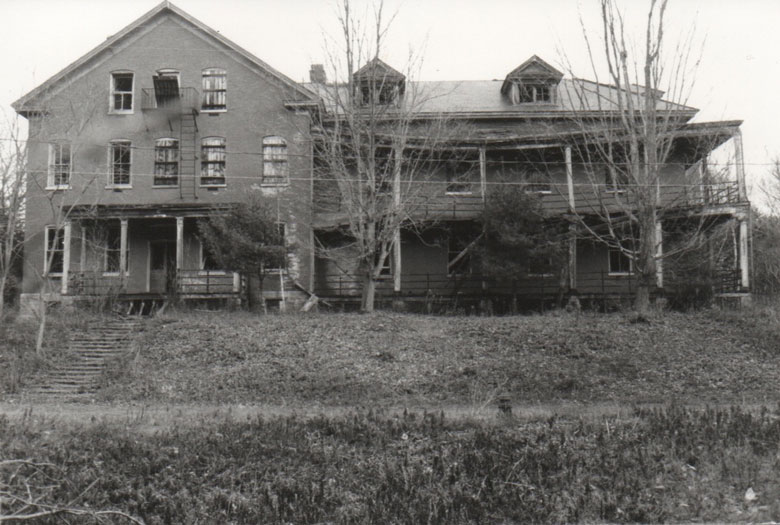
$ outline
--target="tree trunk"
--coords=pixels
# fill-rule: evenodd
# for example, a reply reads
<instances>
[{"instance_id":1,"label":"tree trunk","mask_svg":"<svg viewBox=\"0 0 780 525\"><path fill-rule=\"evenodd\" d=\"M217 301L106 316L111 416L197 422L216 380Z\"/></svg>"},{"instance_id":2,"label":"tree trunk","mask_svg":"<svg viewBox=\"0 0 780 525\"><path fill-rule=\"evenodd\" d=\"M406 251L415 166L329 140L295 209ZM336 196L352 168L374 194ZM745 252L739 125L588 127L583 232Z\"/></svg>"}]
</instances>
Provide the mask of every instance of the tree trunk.
<instances>
[{"instance_id":1,"label":"tree trunk","mask_svg":"<svg viewBox=\"0 0 780 525\"><path fill-rule=\"evenodd\" d=\"M46 285L42 284L41 290L39 296L39 324L36 339L36 345L35 350L38 357L44 357L43 348L43 344L47 320L47 306L44 293L45 293ZM48 279L45 276L44 279Z\"/></svg>"},{"instance_id":2,"label":"tree trunk","mask_svg":"<svg viewBox=\"0 0 780 525\"><path fill-rule=\"evenodd\" d=\"M654 206L650 206L638 212L640 222L639 227L639 250L637 263L638 285L634 306L637 313L645 314L649 311L651 294L656 289L656 248L656 211Z\"/></svg>"},{"instance_id":3,"label":"tree trunk","mask_svg":"<svg viewBox=\"0 0 780 525\"><path fill-rule=\"evenodd\" d=\"M4 307L5 305L4 296L6 285L7 280L7 276L3 276L5 277L0 277L0 323L2 323L4 318Z\"/></svg>"},{"instance_id":4,"label":"tree trunk","mask_svg":"<svg viewBox=\"0 0 780 525\"><path fill-rule=\"evenodd\" d=\"M374 311L375 307L375 296L376 282L368 272L364 279L361 306L361 311L365 313L370 313Z\"/></svg>"}]
</instances>

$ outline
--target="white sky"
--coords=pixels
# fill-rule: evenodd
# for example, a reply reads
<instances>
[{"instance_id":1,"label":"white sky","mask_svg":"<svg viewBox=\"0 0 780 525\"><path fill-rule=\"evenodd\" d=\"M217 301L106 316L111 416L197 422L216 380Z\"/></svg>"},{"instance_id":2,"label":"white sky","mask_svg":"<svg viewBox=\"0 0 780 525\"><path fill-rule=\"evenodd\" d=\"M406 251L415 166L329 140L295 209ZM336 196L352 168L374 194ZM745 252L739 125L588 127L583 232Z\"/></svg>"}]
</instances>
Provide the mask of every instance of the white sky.
<instances>
[{"instance_id":1,"label":"white sky","mask_svg":"<svg viewBox=\"0 0 780 525\"><path fill-rule=\"evenodd\" d=\"M386 0L386 10L397 13L382 58L402 69L411 48L424 56L419 80L500 79L534 53L562 70L560 48L565 51L577 75L593 79L580 26L580 15L594 39L599 39L598 0ZM671 42L695 25L699 42L705 42L689 104L701 110L696 121L742 119L748 182L754 184L768 171L771 158L780 155L780 147L773 133L780 121L780 102L773 97L780 92L780 2L773 0L670 0L666 31ZM11 103L158 4L157 0L0 0L0 71L0 110L11 116ZM173 3L295 80L308 80L309 64L326 62L323 33L337 34L335 0L177 0ZM624 4L632 9L645 2L626 0ZM352 0L358 9L366 9L364 0ZM643 14L630 10L630 16Z\"/></svg>"}]
</instances>

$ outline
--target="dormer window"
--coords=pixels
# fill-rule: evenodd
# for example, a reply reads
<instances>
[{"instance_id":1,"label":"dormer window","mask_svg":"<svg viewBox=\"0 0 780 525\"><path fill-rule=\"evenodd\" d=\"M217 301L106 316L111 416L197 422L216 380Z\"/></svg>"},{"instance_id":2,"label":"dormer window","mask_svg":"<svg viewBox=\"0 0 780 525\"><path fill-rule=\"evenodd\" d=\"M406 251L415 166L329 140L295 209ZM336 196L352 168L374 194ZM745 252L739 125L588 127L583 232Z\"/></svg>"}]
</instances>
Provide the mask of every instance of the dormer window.
<instances>
[{"instance_id":1,"label":"dormer window","mask_svg":"<svg viewBox=\"0 0 780 525\"><path fill-rule=\"evenodd\" d=\"M376 57L352 75L355 88L355 101L362 106L372 105L398 105L405 90L405 76L392 68Z\"/></svg>"},{"instance_id":2,"label":"dormer window","mask_svg":"<svg viewBox=\"0 0 780 525\"><path fill-rule=\"evenodd\" d=\"M563 74L535 55L508 74L502 86L502 92L509 100L513 104L552 104L556 102L556 91Z\"/></svg>"}]
</instances>

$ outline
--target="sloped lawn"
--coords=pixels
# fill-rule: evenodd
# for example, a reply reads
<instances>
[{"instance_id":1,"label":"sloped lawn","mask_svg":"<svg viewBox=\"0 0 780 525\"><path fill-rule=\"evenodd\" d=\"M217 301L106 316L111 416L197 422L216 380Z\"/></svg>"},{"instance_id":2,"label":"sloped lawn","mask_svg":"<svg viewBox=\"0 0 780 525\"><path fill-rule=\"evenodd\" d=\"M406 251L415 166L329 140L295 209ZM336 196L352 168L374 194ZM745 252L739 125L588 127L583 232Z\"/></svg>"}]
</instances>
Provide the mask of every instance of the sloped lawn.
<instances>
[{"instance_id":1,"label":"sloped lawn","mask_svg":"<svg viewBox=\"0 0 780 525\"><path fill-rule=\"evenodd\" d=\"M517 404L564 401L664 402L671 399L696 403L763 402L780 400L780 325L772 310L748 310L734 313L661 314L646 322L632 322L630 315L568 314L484 318L474 317L440 317L384 313L371 314L255 315L244 313L179 313L149 321L140 341L137 358L120 364L109 376L100 395L105 400L149 400L169 402L251 402L315 406L431 406L476 405L492 401L498 393L508 393Z\"/></svg>"}]
</instances>

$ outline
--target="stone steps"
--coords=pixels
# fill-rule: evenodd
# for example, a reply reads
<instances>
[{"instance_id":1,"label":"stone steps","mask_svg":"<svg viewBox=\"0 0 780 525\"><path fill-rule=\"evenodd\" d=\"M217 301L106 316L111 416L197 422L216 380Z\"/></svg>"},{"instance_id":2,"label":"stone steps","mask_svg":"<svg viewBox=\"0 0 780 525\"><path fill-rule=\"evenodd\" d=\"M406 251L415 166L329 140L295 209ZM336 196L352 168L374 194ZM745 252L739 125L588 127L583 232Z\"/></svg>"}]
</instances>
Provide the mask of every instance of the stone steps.
<instances>
[{"instance_id":1,"label":"stone steps","mask_svg":"<svg viewBox=\"0 0 780 525\"><path fill-rule=\"evenodd\" d=\"M142 323L134 318L127 320L109 320L89 327L84 331L73 334L69 340L67 349L70 359L68 363L48 372L40 381L27 389L30 394L53 395L83 395L93 393L108 362L125 354L131 350L133 340Z\"/></svg>"}]
</instances>

